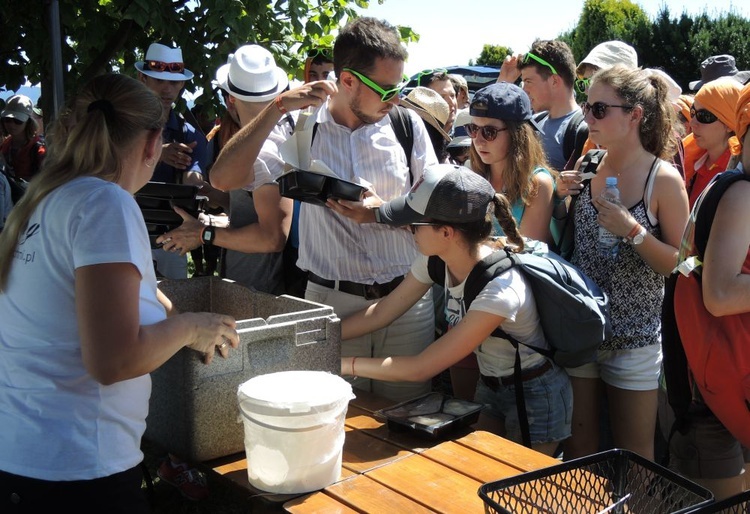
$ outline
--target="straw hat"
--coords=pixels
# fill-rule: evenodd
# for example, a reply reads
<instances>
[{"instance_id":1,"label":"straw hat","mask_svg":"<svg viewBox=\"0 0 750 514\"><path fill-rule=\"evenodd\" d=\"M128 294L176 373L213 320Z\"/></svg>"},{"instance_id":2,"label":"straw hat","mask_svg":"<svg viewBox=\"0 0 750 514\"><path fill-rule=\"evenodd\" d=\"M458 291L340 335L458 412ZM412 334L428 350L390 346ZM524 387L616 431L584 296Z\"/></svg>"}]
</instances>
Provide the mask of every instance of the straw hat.
<instances>
[{"instance_id":1,"label":"straw hat","mask_svg":"<svg viewBox=\"0 0 750 514\"><path fill-rule=\"evenodd\" d=\"M450 115L450 109L446 101L435 91L429 88L419 86L412 89L406 97L401 99L401 104L408 108L413 110L426 122L439 131L446 141L451 141L450 135L445 131L444 127Z\"/></svg>"},{"instance_id":2,"label":"straw hat","mask_svg":"<svg viewBox=\"0 0 750 514\"><path fill-rule=\"evenodd\" d=\"M217 70L216 80L220 87L237 99L248 102L264 102L274 98L287 88L289 81L286 72L277 66L271 52L258 45L243 45L230 58L228 63Z\"/></svg>"}]
</instances>

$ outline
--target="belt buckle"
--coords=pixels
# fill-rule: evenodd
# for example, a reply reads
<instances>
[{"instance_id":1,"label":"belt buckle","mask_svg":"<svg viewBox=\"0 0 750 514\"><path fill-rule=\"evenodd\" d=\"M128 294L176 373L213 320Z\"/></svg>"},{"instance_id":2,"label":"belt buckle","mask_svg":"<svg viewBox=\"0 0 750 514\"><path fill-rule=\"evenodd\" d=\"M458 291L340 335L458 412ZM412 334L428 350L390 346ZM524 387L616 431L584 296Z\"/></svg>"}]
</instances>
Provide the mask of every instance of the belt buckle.
<instances>
[{"instance_id":1,"label":"belt buckle","mask_svg":"<svg viewBox=\"0 0 750 514\"><path fill-rule=\"evenodd\" d=\"M364 293L364 298L367 300L374 300L379 299L382 297L381 293L380 284L376 283L364 285L363 291Z\"/></svg>"}]
</instances>

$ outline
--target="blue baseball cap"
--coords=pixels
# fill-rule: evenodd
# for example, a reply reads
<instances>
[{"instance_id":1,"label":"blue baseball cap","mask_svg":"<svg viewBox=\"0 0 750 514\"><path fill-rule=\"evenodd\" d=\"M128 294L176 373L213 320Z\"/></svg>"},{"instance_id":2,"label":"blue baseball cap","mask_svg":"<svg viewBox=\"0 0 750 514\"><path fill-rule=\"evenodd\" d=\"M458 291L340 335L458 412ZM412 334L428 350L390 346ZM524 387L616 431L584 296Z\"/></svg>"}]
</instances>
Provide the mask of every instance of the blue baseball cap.
<instances>
[{"instance_id":1,"label":"blue baseball cap","mask_svg":"<svg viewBox=\"0 0 750 514\"><path fill-rule=\"evenodd\" d=\"M476 92L469 107L470 116L484 117L520 123L529 121L539 132L543 132L534 119L529 97L520 87L508 82L498 82L485 87Z\"/></svg>"}]
</instances>

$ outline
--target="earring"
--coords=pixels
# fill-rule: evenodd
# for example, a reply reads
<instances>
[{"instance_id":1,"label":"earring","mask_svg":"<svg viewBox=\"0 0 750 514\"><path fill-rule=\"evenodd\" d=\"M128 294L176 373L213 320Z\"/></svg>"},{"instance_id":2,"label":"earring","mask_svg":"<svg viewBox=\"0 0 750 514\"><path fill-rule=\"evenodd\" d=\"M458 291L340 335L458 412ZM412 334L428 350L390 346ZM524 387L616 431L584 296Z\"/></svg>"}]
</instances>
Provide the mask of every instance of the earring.
<instances>
[{"instance_id":1,"label":"earring","mask_svg":"<svg viewBox=\"0 0 750 514\"><path fill-rule=\"evenodd\" d=\"M152 158L150 158L146 160L145 159L144 163L146 166L146 167L150 168L154 166L155 162L156 161Z\"/></svg>"}]
</instances>

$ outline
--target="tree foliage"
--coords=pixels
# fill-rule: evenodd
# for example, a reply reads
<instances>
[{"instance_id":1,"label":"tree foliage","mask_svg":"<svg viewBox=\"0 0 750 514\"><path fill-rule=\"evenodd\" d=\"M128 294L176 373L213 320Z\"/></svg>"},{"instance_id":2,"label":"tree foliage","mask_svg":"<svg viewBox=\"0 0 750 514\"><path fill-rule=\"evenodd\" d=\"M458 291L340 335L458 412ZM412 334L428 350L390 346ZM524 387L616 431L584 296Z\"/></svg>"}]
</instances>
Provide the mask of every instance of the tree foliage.
<instances>
[{"instance_id":1,"label":"tree foliage","mask_svg":"<svg viewBox=\"0 0 750 514\"><path fill-rule=\"evenodd\" d=\"M274 53L278 66L300 76L305 50L313 46L331 43L334 32L348 20L359 16L354 7L367 8L370 0L275 0L268 2L244 0L79 0L59 2L62 45L64 84L66 95L72 94L93 77L103 73L114 71L135 75L134 63L142 58L149 44L153 42L174 43L182 49L186 67L195 73L195 78L185 85L188 92L203 88L203 94L195 102L201 104L216 102L211 83L217 69L227 61L228 55L243 44L258 43ZM8 89L15 89L27 81L42 84L42 104L47 113L51 105L52 63L48 19L48 0L5 0L0 15L0 22L6 29L0 42L0 84L5 84ZM416 39L416 35L407 27L400 27L402 38L408 41Z\"/></svg>"},{"instance_id":2,"label":"tree foliage","mask_svg":"<svg viewBox=\"0 0 750 514\"><path fill-rule=\"evenodd\" d=\"M475 65L494 66L498 66L502 65L504 58L509 55L513 54L512 48L504 46L485 44L480 55L477 59Z\"/></svg>"},{"instance_id":3,"label":"tree foliage","mask_svg":"<svg viewBox=\"0 0 750 514\"><path fill-rule=\"evenodd\" d=\"M570 45L577 63L581 61L593 47L604 41L617 40L623 41L633 46L637 52L640 66L664 69L687 93L689 82L700 79L700 63L709 56L721 54L730 54L734 56L739 70L750 70L750 21L731 11L709 15L706 11L692 18L684 12L674 18L666 6L661 8L654 20L650 20L644 11L637 5L628 0L585 0L577 26L557 37Z\"/></svg>"}]
</instances>

